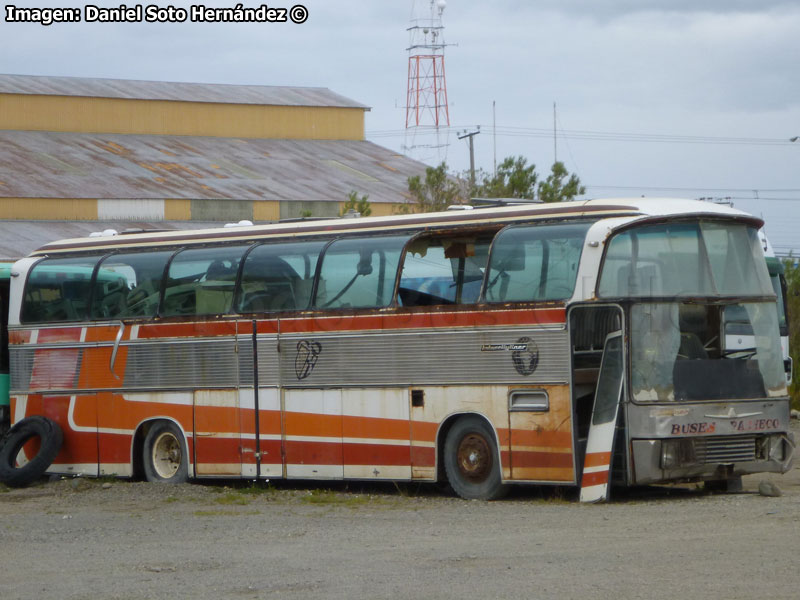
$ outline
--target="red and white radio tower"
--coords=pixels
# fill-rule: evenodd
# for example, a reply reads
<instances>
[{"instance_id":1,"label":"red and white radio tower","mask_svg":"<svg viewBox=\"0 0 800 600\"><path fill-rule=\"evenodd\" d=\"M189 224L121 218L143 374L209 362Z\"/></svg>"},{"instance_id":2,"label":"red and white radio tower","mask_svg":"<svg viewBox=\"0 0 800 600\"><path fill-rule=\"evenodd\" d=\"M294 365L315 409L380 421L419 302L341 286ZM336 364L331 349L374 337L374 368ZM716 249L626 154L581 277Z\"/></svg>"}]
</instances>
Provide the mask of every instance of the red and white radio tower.
<instances>
[{"instance_id":1,"label":"red and white radio tower","mask_svg":"<svg viewBox=\"0 0 800 600\"><path fill-rule=\"evenodd\" d=\"M413 3L411 25L408 29L409 35L408 79L406 109L406 130L414 136L419 128L433 129L436 136L436 143L424 146L430 148L437 148L445 146L439 141L439 128L450 126L445 69L444 52L445 46L443 32L442 15L446 6L446 0L424 0ZM406 145L407 151L418 147L413 141L411 145ZM417 4L426 5L421 7L417 11Z\"/></svg>"}]
</instances>

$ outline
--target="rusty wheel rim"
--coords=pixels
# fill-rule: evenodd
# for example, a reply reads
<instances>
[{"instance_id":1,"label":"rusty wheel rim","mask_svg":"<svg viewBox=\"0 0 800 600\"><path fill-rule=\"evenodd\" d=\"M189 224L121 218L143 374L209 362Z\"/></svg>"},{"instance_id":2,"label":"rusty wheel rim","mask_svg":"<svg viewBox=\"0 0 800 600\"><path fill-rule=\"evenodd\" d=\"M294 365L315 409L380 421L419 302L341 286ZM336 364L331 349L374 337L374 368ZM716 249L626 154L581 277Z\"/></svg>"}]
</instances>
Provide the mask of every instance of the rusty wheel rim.
<instances>
[{"instance_id":1,"label":"rusty wheel rim","mask_svg":"<svg viewBox=\"0 0 800 600\"><path fill-rule=\"evenodd\" d=\"M165 432L158 436L153 446L152 453L152 464L155 471L158 476L163 479L168 479L174 476L180 468L182 460L182 452L180 442L173 433Z\"/></svg>"},{"instance_id":2,"label":"rusty wheel rim","mask_svg":"<svg viewBox=\"0 0 800 600\"><path fill-rule=\"evenodd\" d=\"M460 442L457 451L457 462L460 473L466 479L473 483L480 483L486 480L491 470L491 466L492 456L489 444L483 436L475 433L472 433L465 436Z\"/></svg>"}]
</instances>

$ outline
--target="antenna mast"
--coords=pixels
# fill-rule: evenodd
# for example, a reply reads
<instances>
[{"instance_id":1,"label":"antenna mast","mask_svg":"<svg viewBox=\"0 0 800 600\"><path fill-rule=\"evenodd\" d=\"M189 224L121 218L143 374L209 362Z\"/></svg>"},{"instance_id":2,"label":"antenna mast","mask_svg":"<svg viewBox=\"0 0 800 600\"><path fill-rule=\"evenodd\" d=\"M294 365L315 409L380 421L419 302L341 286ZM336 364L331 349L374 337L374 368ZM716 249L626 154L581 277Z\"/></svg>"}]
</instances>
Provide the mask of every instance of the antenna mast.
<instances>
[{"instance_id":1,"label":"antenna mast","mask_svg":"<svg viewBox=\"0 0 800 600\"><path fill-rule=\"evenodd\" d=\"M440 128L448 128L450 124L445 72L444 51L446 45L444 41L442 17L446 4L446 0L422 0L413 2L411 22L409 27L408 66L408 76L406 110L406 151L425 147L439 149L447 146L440 140ZM423 129L432 130L436 138L435 143L422 146L416 145L416 134ZM410 133L411 143L407 143Z\"/></svg>"}]
</instances>

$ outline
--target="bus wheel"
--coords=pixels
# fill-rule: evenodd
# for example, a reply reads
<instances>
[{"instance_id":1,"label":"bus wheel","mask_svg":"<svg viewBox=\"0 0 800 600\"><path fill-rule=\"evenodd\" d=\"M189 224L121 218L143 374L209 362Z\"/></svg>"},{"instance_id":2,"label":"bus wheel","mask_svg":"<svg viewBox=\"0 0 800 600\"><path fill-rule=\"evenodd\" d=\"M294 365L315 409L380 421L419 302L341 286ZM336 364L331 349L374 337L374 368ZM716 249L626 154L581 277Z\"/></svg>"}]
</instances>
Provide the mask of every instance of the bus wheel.
<instances>
[{"instance_id":1,"label":"bus wheel","mask_svg":"<svg viewBox=\"0 0 800 600\"><path fill-rule=\"evenodd\" d=\"M452 427L446 437L444 449L444 462L446 474L452 488L461 498L468 499L492 500L502 497L507 491L507 485L502 484L500 470L499 457L492 430L483 418L468 415L459 419Z\"/></svg>"},{"instance_id":2,"label":"bus wheel","mask_svg":"<svg viewBox=\"0 0 800 600\"><path fill-rule=\"evenodd\" d=\"M188 480L188 461L186 456L183 436L179 428L173 423L169 421L158 421L149 429L143 444L143 466L146 480L150 482L183 483Z\"/></svg>"},{"instance_id":3,"label":"bus wheel","mask_svg":"<svg viewBox=\"0 0 800 600\"><path fill-rule=\"evenodd\" d=\"M12 487L22 487L34 482L42 476L60 451L63 440L63 434L61 428L52 420L42 416L31 416L21 420L8 431L0 443L0 482ZM32 456L28 453L21 455L20 453L24 446L34 438L38 438L38 451Z\"/></svg>"}]
</instances>

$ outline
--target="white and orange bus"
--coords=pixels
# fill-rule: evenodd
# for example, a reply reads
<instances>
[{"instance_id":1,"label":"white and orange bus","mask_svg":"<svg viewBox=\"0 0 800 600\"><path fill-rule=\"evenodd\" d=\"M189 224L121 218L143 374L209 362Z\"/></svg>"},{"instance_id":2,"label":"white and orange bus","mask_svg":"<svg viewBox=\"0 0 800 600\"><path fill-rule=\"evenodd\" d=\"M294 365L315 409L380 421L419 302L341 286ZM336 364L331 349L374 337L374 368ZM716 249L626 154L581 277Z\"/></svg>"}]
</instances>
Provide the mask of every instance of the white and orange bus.
<instances>
[{"instance_id":1,"label":"white and orange bus","mask_svg":"<svg viewBox=\"0 0 800 600\"><path fill-rule=\"evenodd\" d=\"M746 473L787 471L794 449L773 290L758 237L761 220L730 208L700 202L634 199L513 206L403 216L316 221L67 240L49 244L13 265L9 322L12 421L25 431L5 443L0 471L24 470L29 437L63 436L63 444L50 444L49 472L89 476L113 475L171 482L213 477L445 481L463 498L497 499L513 483L581 486L583 500L607 499L610 482L631 485L692 480L734 484ZM726 315L733 313L753 330L753 347L726 348Z\"/></svg>"}]
</instances>

